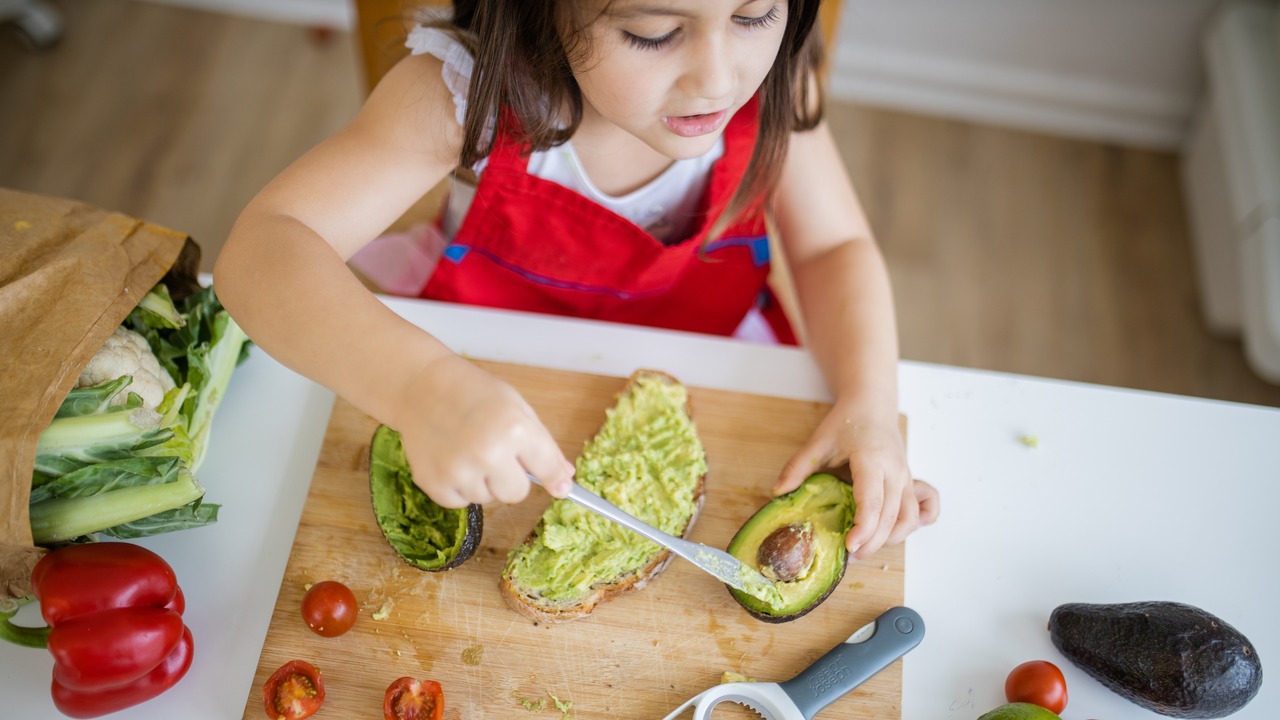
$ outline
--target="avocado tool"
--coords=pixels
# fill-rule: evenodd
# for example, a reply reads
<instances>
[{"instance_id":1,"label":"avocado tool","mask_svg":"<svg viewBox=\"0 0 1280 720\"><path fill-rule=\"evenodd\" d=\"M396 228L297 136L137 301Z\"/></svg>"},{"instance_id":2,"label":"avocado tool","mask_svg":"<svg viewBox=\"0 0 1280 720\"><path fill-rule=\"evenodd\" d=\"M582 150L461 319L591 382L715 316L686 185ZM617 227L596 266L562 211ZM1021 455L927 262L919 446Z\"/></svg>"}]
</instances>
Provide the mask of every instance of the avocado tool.
<instances>
[{"instance_id":1,"label":"avocado tool","mask_svg":"<svg viewBox=\"0 0 1280 720\"><path fill-rule=\"evenodd\" d=\"M688 700L662 720L673 720L692 707L694 720L710 718L713 707L723 702L734 702L750 708L766 720L810 720L821 710L890 665L919 644L925 632L924 620L914 611L905 607L895 607L885 612L814 662L792 679L782 683L762 682L736 682L717 685Z\"/></svg>"},{"instance_id":2,"label":"avocado tool","mask_svg":"<svg viewBox=\"0 0 1280 720\"><path fill-rule=\"evenodd\" d=\"M698 543L691 542L664 532L634 517L575 482L566 498L591 511L617 523L662 546L734 588L767 602L779 600L778 592L773 583L757 571L726 552ZM542 486L541 482L531 474L526 473L532 483Z\"/></svg>"}]
</instances>

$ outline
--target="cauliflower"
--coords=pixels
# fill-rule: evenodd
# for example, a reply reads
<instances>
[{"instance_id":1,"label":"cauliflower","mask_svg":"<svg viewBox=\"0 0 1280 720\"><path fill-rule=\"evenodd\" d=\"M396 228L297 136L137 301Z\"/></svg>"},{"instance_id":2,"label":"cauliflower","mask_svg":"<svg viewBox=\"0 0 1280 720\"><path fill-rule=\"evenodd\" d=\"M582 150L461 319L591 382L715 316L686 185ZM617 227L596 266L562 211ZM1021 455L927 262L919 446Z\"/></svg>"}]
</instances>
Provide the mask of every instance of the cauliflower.
<instances>
[{"instance_id":1,"label":"cauliflower","mask_svg":"<svg viewBox=\"0 0 1280 720\"><path fill-rule=\"evenodd\" d=\"M144 337L135 331L119 326L113 333L80 374L76 387L89 387L130 374L133 379L126 389L140 396L145 407L154 410L162 401L166 393L175 387L174 379L160 365ZM127 398L127 392L121 392L113 399L112 404L122 404Z\"/></svg>"}]
</instances>

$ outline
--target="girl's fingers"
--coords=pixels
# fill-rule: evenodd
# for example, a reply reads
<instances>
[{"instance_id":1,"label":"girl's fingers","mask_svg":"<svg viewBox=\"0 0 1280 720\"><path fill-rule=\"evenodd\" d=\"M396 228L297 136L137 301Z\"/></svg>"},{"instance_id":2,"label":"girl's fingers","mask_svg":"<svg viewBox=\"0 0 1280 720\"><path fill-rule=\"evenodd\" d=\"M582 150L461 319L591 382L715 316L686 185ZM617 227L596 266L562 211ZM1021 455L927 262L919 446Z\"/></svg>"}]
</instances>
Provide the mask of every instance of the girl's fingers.
<instances>
[{"instance_id":1,"label":"girl's fingers","mask_svg":"<svg viewBox=\"0 0 1280 720\"><path fill-rule=\"evenodd\" d=\"M486 477L485 482L488 492L494 500L503 503L510 504L519 502L525 498L529 491L530 482L523 466L514 460L500 470L496 470Z\"/></svg>"},{"instance_id":2,"label":"girl's fingers","mask_svg":"<svg viewBox=\"0 0 1280 720\"><path fill-rule=\"evenodd\" d=\"M471 502L457 490L451 487L444 488L429 489L423 488L430 498L442 507L452 509L467 507Z\"/></svg>"},{"instance_id":3,"label":"girl's fingers","mask_svg":"<svg viewBox=\"0 0 1280 720\"><path fill-rule=\"evenodd\" d=\"M829 451L810 443L801 448L785 465L772 489L772 495L778 496L796 489L811 474L831 464L831 455Z\"/></svg>"},{"instance_id":4,"label":"girl's fingers","mask_svg":"<svg viewBox=\"0 0 1280 720\"><path fill-rule=\"evenodd\" d=\"M940 494L932 485L922 480L916 479L913 483L912 491L919 506L919 526L928 526L937 520L940 514Z\"/></svg>"},{"instance_id":5,"label":"girl's fingers","mask_svg":"<svg viewBox=\"0 0 1280 720\"><path fill-rule=\"evenodd\" d=\"M873 554L883 546L894 528L899 514L902 498L901 493L883 493L883 484L881 484L881 490L884 501L879 516L875 518L875 529L870 539L861 546L855 555L859 559L864 558Z\"/></svg>"},{"instance_id":6,"label":"girl's fingers","mask_svg":"<svg viewBox=\"0 0 1280 720\"><path fill-rule=\"evenodd\" d=\"M886 542L889 546L905 541L906 537L919 527L920 519L920 508L912 487L906 487L904 491L896 523Z\"/></svg>"},{"instance_id":7,"label":"girl's fingers","mask_svg":"<svg viewBox=\"0 0 1280 720\"><path fill-rule=\"evenodd\" d=\"M874 482L865 472L859 472L861 468L855 469L851 466L853 474L853 487L856 506L852 528L846 537L846 546L849 552L857 557L862 557L858 553L862 547L873 539L885 505L884 487L877 477Z\"/></svg>"},{"instance_id":8,"label":"girl's fingers","mask_svg":"<svg viewBox=\"0 0 1280 720\"><path fill-rule=\"evenodd\" d=\"M539 424L539 442L532 444L518 455L518 461L521 467L521 477L527 489L528 481L525 471L537 478L546 491L554 497L561 498L568 493L573 478L574 467L564 456L548 431ZM516 501L524 498L523 493Z\"/></svg>"}]
</instances>

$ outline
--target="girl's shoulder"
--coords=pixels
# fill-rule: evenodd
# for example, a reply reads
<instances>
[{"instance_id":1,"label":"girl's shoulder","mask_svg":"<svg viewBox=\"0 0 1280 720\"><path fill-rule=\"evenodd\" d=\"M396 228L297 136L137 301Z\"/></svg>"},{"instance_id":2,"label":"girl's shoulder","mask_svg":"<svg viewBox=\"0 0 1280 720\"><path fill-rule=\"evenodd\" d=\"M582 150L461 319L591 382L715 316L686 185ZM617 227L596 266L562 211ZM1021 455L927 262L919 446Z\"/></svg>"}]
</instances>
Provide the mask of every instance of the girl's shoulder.
<instances>
[{"instance_id":1,"label":"girl's shoulder","mask_svg":"<svg viewBox=\"0 0 1280 720\"><path fill-rule=\"evenodd\" d=\"M380 134L400 148L413 152L426 151L441 158L458 159L462 144L462 126L459 121L460 115L454 99L455 92L447 78L445 61L433 53L412 53L402 59L387 72L370 94L358 115L355 124Z\"/></svg>"},{"instance_id":2,"label":"girl's shoulder","mask_svg":"<svg viewBox=\"0 0 1280 720\"><path fill-rule=\"evenodd\" d=\"M467 97L471 79L474 70L474 58L465 45L451 33L438 27L420 25L410 30L405 44L413 56L424 55L438 59L441 64L440 75L451 94L455 109L455 117L459 125L464 125Z\"/></svg>"}]
</instances>

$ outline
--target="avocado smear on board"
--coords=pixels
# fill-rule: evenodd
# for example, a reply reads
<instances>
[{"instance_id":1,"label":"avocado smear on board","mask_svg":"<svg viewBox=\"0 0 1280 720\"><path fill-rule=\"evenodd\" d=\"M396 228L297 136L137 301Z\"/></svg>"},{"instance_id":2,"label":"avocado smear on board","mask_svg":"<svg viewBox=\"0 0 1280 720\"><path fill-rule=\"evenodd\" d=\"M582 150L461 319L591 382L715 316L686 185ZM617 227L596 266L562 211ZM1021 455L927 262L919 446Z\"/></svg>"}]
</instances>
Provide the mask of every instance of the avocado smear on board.
<instances>
[{"instance_id":1,"label":"avocado smear on board","mask_svg":"<svg viewBox=\"0 0 1280 720\"><path fill-rule=\"evenodd\" d=\"M373 510L384 537L400 557L412 566L429 571L447 570L462 564L474 554L481 538L483 526L483 511L479 505L473 504L465 508L449 509L436 504L414 483L399 433L387 426L380 425L373 435L370 454L370 479Z\"/></svg>"},{"instance_id":2,"label":"avocado smear on board","mask_svg":"<svg viewBox=\"0 0 1280 720\"><path fill-rule=\"evenodd\" d=\"M685 387L656 378L642 377L606 413L606 420L597 435L587 444L576 463L576 482L628 513L672 535L681 536L697 510L695 493L707 468L704 450L686 410L688 396ZM535 589L548 600L570 600L586 596L593 587L645 569L664 548L568 500L560 499L551 502L535 529L534 542L523 544L510 551L503 574L514 584Z\"/></svg>"},{"instance_id":3,"label":"avocado smear on board","mask_svg":"<svg viewBox=\"0 0 1280 720\"><path fill-rule=\"evenodd\" d=\"M751 567L778 578L774 583L782 602L767 602L730 587L732 597L757 619L777 623L796 619L819 605L834 589L842 578L847 564L845 537L852 525L855 506L850 485L832 474L816 473L807 478L797 489L770 501L747 520L726 548L729 553ZM806 550L804 561L795 563L780 575L775 568L761 562L761 546L786 533L803 542Z\"/></svg>"}]
</instances>

